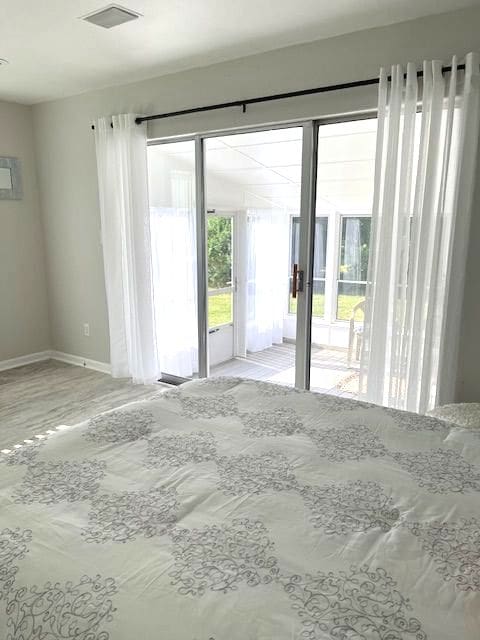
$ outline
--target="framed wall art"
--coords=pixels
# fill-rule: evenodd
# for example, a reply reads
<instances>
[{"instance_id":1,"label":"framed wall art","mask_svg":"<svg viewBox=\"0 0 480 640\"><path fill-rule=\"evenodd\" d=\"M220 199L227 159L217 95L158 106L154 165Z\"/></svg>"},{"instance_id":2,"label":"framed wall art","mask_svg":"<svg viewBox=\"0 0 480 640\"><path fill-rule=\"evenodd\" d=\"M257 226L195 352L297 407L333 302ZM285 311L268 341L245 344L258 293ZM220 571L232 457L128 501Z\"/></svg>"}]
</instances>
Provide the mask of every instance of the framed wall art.
<instances>
[{"instance_id":1,"label":"framed wall art","mask_svg":"<svg viewBox=\"0 0 480 640\"><path fill-rule=\"evenodd\" d=\"M10 157L0 157L0 200L18 200L22 198L22 186L20 161L16 158Z\"/></svg>"}]
</instances>

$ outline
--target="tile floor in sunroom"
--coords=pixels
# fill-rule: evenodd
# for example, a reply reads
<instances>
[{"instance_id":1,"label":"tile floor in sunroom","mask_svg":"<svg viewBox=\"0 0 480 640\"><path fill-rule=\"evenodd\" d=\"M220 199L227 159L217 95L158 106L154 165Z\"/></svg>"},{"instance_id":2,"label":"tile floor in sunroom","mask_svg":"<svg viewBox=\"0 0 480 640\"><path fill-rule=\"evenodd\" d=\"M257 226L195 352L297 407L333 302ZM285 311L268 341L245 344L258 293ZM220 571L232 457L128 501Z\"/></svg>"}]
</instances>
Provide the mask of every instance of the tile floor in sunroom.
<instances>
[{"instance_id":1,"label":"tile floor in sunroom","mask_svg":"<svg viewBox=\"0 0 480 640\"><path fill-rule=\"evenodd\" d=\"M283 384L293 384L295 375L295 344L285 342L254 353L249 352L246 358L234 358L211 368L210 376L236 376L259 380L266 380ZM358 394L359 374L359 363L353 359L349 365L346 349L336 349L325 347L313 346L311 362L311 390L345 397L356 398Z\"/></svg>"}]
</instances>

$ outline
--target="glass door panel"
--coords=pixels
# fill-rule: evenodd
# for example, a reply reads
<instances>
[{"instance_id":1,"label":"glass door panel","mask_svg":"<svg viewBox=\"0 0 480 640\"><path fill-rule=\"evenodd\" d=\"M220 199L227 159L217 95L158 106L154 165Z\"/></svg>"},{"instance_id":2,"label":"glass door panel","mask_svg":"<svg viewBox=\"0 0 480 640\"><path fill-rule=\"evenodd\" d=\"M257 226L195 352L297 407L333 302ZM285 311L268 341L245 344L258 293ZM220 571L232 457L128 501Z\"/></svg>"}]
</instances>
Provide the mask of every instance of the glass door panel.
<instances>
[{"instance_id":1,"label":"glass door panel","mask_svg":"<svg viewBox=\"0 0 480 640\"><path fill-rule=\"evenodd\" d=\"M373 202L374 168L377 119L366 119L319 126L316 203L316 221L312 310L312 333L310 379L310 388L314 390L352 397L358 394L359 363L363 328L363 309L365 297L370 238L371 212ZM321 235L316 231L320 220L324 221Z\"/></svg>"},{"instance_id":2,"label":"glass door panel","mask_svg":"<svg viewBox=\"0 0 480 640\"><path fill-rule=\"evenodd\" d=\"M210 376L229 375L268 380L294 385L295 378L296 307L291 295L292 280L291 275L292 260L298 253L295 237L300 231L299 224L292 222L299 216L302 160L302 127L292 127L215 137L205 139L205 175L207 219L209 340Z\"/></svg>"},{"instance_id":3,"label":"glass door panel","mask_svg":"<svg viewBox=\"0 0 480 640\"><path fill-rule=\"evenodd\" d=\"M174 143L148 145L150 215L154 304L158 355L163 378L190 378L198 375L198 358L196 245L195 176L195 148L193 140Z\"/></svg>"}]
</instances>

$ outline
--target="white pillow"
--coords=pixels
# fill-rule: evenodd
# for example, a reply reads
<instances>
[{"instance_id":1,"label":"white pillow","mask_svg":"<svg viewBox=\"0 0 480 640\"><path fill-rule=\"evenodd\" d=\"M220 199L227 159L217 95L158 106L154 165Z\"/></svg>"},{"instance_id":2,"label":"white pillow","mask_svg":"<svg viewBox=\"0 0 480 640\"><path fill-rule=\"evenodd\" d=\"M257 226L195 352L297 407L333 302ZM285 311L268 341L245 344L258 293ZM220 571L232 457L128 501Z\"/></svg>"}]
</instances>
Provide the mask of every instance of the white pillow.
<instances>
[{"instance_id":1,"label":"white pillow","mask_svg":"<svg viewBox=\"0 0 480 640\"><path fill-rule=\"evenodd\" d=\"M428 412L427 415L455 424L462 427L475 428L480 428L480 403L460 403L456 404L449 404L438 407Z\"/></svg>"}]
</instances>

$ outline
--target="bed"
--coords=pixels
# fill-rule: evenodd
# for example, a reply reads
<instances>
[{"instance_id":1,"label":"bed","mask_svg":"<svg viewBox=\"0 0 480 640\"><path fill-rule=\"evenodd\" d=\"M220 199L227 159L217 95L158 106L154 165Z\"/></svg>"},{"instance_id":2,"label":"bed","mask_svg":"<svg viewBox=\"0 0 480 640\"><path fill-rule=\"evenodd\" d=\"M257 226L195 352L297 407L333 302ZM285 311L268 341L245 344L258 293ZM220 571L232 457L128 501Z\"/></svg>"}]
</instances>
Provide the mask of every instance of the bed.
<instances>
[{"instance_id":1,"label":"bed","mask_svg":"<svg viewBox=\"0 0 480 640\"><path fill-rule=\"evenodd\" d=\"M478 640L480 636L480 434L435 419L260 382L226 378L192 382L57 432L0 456L0 637L10 640L245 640L270 639Z\"/></svg>"}]
</instances>

